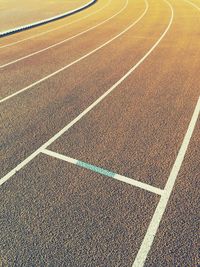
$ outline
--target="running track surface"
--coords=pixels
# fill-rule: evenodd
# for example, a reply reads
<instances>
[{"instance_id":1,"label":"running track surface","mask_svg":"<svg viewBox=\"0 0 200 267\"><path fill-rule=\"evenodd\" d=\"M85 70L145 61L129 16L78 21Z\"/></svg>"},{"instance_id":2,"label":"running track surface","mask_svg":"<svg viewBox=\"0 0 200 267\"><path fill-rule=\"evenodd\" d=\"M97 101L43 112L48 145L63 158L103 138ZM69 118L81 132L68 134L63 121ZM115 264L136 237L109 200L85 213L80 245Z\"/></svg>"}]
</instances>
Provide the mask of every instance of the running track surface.
<instances>
[{"instance_id":1,"label":"running track surface","mask_svg":"<svg viewBox=\"0 0 200 267\"><path fill-rule=\"evenodd\" d=\"M83 5L89 1L85 0L42 0L44 1L36 0L32 1L18 0L16 5L16 0L5 0L0 2L0 32L6 31L10 29L35 22L39 20L43 20L60 14L68 11L73 10Z\"/></svg>"},{"instance_id":2,"label":"running track surface","mask_svg":"<svg viewBox=\"0 0 200 267\"><path fill-rule=\"evenodd\" d=\"M0 229L1 266L61 266L78 267L83 266L122 267L193 267L199 265L198 250L198 232L200 157L200 117L200 80L199 76L200 62L200 0L99 0L96 4L78 14L52 23L4 38L0 39L0 99L1 129L0 133L1 165L1 203L0 212L1 216Z\"/></svg>"}]
</instances>

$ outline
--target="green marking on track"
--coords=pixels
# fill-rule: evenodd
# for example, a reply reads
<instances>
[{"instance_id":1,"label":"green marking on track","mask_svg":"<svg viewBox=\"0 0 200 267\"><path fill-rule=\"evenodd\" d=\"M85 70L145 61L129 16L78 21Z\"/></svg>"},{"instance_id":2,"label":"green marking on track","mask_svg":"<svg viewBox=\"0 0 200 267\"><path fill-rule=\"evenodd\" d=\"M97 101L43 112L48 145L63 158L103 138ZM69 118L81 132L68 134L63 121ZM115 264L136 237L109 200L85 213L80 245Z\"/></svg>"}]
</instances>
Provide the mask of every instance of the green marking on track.
<instances>
[{"instance_id":1,"label":"green marking on track","mask_svg":"<svg viewBox=\"0 0 200 267\"><path fill-rule=\"evenodd\" d=\"M84 168L88 169L97 173L102 174L109 177L114 177L115 175L116 174L112 172L96 166L94 165L89 164L82 161L78 161L76 165L77 165Z\"/></svg>"}]
</instances>

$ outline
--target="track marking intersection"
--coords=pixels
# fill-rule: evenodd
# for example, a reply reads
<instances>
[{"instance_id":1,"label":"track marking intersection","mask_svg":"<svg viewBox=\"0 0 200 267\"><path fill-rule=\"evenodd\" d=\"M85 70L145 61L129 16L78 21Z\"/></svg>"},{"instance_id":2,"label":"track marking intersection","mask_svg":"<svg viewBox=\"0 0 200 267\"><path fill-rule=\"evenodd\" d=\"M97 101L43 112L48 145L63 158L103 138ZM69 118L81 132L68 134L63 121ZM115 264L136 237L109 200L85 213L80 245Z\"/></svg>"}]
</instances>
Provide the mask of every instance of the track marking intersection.
<instances>
[{"instance_id":1,"label":"track marking intersection","mask_svg":"<svg viewBox=\"0 0 200 267\"><path fill-rule=\"evenodd\" d=\"M45 149L40 152L42 153L55 158L71 163L80 167L88 169L94 172L99 173L117 180L134 186L145 190L158 195L162 195L163 194L163 190L160 189L152 186L124 176L104 169L91 164L65 156L58 153L52 151L48 149Z\"/></svg>"}]
</instances>

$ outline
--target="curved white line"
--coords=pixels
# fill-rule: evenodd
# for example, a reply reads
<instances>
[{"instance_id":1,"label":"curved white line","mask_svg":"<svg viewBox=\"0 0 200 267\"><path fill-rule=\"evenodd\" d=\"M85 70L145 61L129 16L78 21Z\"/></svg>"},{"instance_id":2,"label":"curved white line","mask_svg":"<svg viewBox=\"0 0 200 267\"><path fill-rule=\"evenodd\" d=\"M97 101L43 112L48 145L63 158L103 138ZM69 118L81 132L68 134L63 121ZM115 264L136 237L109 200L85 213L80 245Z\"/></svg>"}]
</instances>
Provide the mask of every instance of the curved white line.
<instances>
[{"instance_id":1,"label":"curved white line","mask_svg":"<svg viewBox=\"0 0 200 267\"><path fill-rule=\"evenodd\" d=\"M44 35L57 30L67 26L71 25L75 23L83 20L98 13L104 9L110 4L111 0L109 0L104 6L94 12L90 13L90 14L83 17L75 20L69 23L63 24L59 26L52 29L50 29L28 37L11 43L1 46L0 45L0 49L16 45L17 44L27 41L31 39L33 39L40 36Z\"/></svg>"},{"instance_id":2,"label":"curved white line","mask_svg":"<svg viewBox=\"0 0 200 267\"><path fill-rule=\"evenodd\" d=\"M86 30L75 35L65 39L61 41L47 47L32 53L17 59L10 62L6 63L2 65L0 65L0 69L2 69L13 64L21 61L28 58L46 51L50 49L58 46L84 34L104 24L112 19L121 13L125 10L128 4L127 0L125 4L117 13L105 20Z\"/></svg>"},{"instance_id":3,"label":"curved white line","mask_svg":"<svg viewBox=\"0 0 200 267\"><path fill-rule=\"evenodd\" d=\"M2 37L15 33L30 29L31 28L45 24L59 19L67 16L78 12L88 7L96 2L96 0L92 0L82 6L64 13L51 17L50 18L39 21L37 21L33 23L25 25L20 26L16 28L10 29L6 31L2 32L0 32L0 37Z\"/></svg>"},{"instance_id":4,"label":"curved white line","mask_svg":"<svg viewBox=\"0 0 200 267\"><path fill-rule=\"evenodd\" d=\"M193 114L192 118L190 122L186 133L184 137L183 142L180 148L179 152L175 161L164 190L164 194L162 195L149 226L138 253L132 266L133 267L143 267L147 258L149 252L151 248L159 226L161 220L164 213L170 197L178 174L185 156L187 149L198 119L200 111L200 97L199 97ZM172 14L171 25L173 20L174 14L173 8L170 3L166 1L170 7ZM193 3L187 0L183 0L192 5L200 11L200 8Z\"/></svg>"},{"instance_id":5,"label":"curved white line","mask_svg":"<svg viewBox=\"0 0 200 267\"><path fill-rule=\"evenodd\" d=\"M194 7L199 11L200 11L200 7L195 4L192 2L188 0L183 0L188 3Z\"/></svg>"},{"instance_id":6,"label":"curved white line","mask_svg":"<svg viewBox=\"0 0 200 267\"><path fill-rule=\"evenodd\" d=\"M143 18L147 11L149 6L148 7L148 3L145 1L146 6L145 10L138 19L131 24L124 30L100 46L93 50L76 60L67 65L52 73L37 81L22 89L0 100L0 103L2 103L19 94L45 81L50 78L67 69L68 68L84 59L93 54L99 50L112 42L124 34L133 27ZM127 4L129 1L130 0L127 0Z\"/></svg>"},{"instance_id":7,"label":"curved white line","mask_svg":"<svg viewBox=\"0 0 200 267\"><path fill-rule=\"evenodd\" d=\"M171 26L173 19L173 12L172 12L169 23L167 27L160 37L156 42L150 49L126 74L109 89L100 97L87 108L68 124L50 139L40 147L28 157L19 164L3 177L0 180L0 185L1 185L7 181L14 175L31 161L56 140L67 131L81 119L89 112L95 107L103 100L114 90L127 78L137 69L154 50L165 36L169 30ZM145 0L146 5L148 5L147 0ZM137 267L139 266L138 264Z\"/></svg>"}]
</instances>

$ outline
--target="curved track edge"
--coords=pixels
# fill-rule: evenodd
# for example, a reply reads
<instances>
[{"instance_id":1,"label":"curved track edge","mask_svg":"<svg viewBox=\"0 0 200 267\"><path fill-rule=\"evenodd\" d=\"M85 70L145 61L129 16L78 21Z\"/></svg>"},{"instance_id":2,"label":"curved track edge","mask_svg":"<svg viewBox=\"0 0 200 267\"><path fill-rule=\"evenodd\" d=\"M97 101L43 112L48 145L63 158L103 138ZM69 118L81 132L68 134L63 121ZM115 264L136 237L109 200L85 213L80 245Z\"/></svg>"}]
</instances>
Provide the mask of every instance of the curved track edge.
<instances>
[{"instance_id":1,"label":"curved track edge","mask_svg":"<svg viewBox=\"0 0 200 267\"><path fill-rule=\"evenodd\" d=\"M89 2L80 7L73 10L71 10L67 12L54 16L44 20L42 20L29 24L17 27L17 28L10 29L6 31L2 32L0 32L0 38L10 35L27 30L31 29L32 28L46 24L63 18L74 14L79 12L89 7L98 1L96 0L90 0Z\"/></svg>"}]
</instances>

